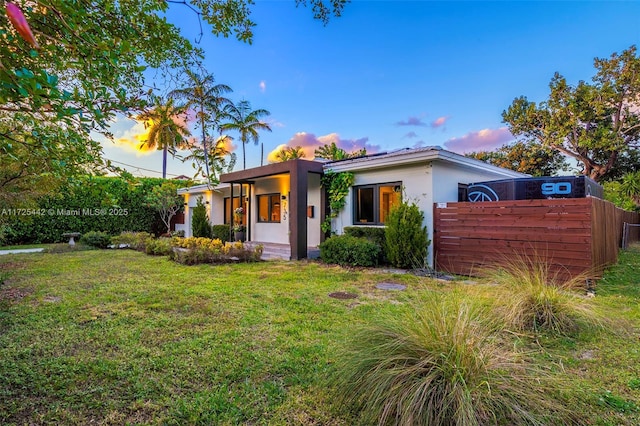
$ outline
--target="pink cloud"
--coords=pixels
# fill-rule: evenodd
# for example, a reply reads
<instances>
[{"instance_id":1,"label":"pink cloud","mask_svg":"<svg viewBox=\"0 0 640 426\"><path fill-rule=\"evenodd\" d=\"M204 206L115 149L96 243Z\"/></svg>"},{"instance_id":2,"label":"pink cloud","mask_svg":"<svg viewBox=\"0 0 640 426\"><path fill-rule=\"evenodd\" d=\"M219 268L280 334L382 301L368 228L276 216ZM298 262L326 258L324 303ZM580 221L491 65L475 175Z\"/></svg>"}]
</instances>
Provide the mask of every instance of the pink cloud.
<instances>
[{"instance_id":1,"label":"pink cloud","mask_svg":"<svg viewBox=\"0 0 640 426\"><path fill-rule=\"evenodd\" d=\"M437 128L442 126L447 122L450 117L446 116L442 116L431 122L430 125L433 128Z\"/></svg>"},{"instance_id":2,"label":"pink cloud","mask_svg":"<svg viewBox=\"0 0 640 426\"><path fill-rule=\"evenodd\" d=\"M485 129L478 131L468 133L462 137L452 138L444 143L446 149L462 154L470 152L485 151L491 151L515 139L514 137L505 126L497 129Z\"/></svg>"},{"instance_id":3,"label":"pink cloud","mask_svg":"<svg viewBox=\"0 0 640 426\"><path fill-rule=\"evenodd\" d=\"M411 116L405 121L400 121L396 122L396 125L401 126L427 126L427 124L426 123L422 121L422 119L418 117Z\"/></svg>"},{"instance_id":4,"label":"pink cloud","mask_svg":"<svg viewBox=\"0 0 640 426\"><path fill-rule=\"evenodd\" d=\"M335 142L338 147L350 152L365 148L369 154L375 153L380 151L379 145L373 145L368 142L368 137L356 139L343 139L336 133L332 133L325 135L316 137L314 134L305 132L298 132L286 143L278 146L268 154L267 159L268 163L274 161L276 153L282 149L288 147L293 147L300 146L305 154L304 159L311 160L315 158L314 151L322 145L329 144Z\"/></svg>"}]
</instances>

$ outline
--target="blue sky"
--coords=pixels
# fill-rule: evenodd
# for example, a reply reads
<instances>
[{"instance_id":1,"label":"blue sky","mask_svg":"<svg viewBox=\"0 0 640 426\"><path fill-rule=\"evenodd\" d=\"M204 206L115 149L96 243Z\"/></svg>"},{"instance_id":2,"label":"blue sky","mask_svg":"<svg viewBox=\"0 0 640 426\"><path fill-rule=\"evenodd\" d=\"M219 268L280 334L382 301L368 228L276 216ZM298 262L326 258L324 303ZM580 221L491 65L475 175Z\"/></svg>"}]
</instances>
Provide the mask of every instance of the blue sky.
<instances>
[{"instance_id":1,"label":"blue sky","mask_svg":"<svg viewBox=\"0 0 640 426\"><path fill-rule=\"evenodd\" d=\"M456 152L493 149L513 140L501 121L501 114L516 96L524 95L537 102L546 98L551 77L557 70L573 84L593 77L593 58L610 56L640 42L640 2L521 1L354 1L346 6L342 17L333 19L327 26L313 19L310 8L295 7L294 1L256 1L252 16L257 25L252 46L230 38L217 38L206 31L200 45L206 52L206 66L219 83L227 84L235 90L230 96L233 100L248 99L254 108L269 109L273 131L260 133L266 155L282 144L303 145L310 154L319 143L334 141L348 149L365 146L370 153L414 146L438 145ZM121 118L112 128L119 143L104 142L106 158L137 166L125 168L137 175L156 176L160 174L140 169L161 170L161 153L138 153L133 148L135 135L142 131L141 125ZM185 36L194 41L198 32L197 16L182 5L172 4L167 18L181 27ZM192 165L169 159L168 173L193 175ZM260 165L260 147L249 144L247 148L247 168Z\"/></svg>"}]
</instances>

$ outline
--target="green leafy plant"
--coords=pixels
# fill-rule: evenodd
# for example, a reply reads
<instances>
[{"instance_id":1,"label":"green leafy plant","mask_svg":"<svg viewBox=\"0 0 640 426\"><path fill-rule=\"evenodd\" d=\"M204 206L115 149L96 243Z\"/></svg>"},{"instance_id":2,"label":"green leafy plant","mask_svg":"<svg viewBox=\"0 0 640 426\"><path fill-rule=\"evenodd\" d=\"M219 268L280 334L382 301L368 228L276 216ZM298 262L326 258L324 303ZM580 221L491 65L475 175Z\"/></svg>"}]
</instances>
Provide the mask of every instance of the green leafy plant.
<instances>
[{"instance_id":1,"label":"green leafy plant","mask_svg":"<svg viewBox=\"0 0 640 426\"><path fill-rule=\"evenodd\" d=\"M121 245L131 249L141 251L145 251L146 245L149 241L153 240L153 235L148 233L142 232L124 232L119 235L111 238L111 242L116 248L120 248Z\"/></svg>"},{"instance_id":2,"label":"green leafy plant","mask_svg":"<svg viewBox=\"0 0 640 426\"><path fill-rule=\"evenodd\" d=\"M161 238L147 240L145 248L145 253L152 255L169 255L172 251L172 239L168 238L160 237Z\"/></svg>"},{"instance_id":3,"label":"green leafy plant","mask_svg":"<svg viewBox=\"0 0 640 426\"><path fill-rule=\"evenodd\" d=\"M320 258L326 263L337 264L345 266L376 266L380 252L380 247L374 243L365 239L344 235L333 236L320 244Z\"/></svg>"},{"instance_id":4,"label":"green leafy plant","mask_svg":"<svg viewBox=\"0 0 640 426\"><path fill-rule=\"evenodd\" d=\"M184 199L177 194L177 190L182 186L179 182L165 182L160 185L152 188L145 198L147 205L157 211L166 229L167 234L171 232L171 219L179 212L183 209Z\"/></svg>"},{"instance_id":5,"label":"green leafy plant","mask_svg":"<svg viewBox=\"0 0 640 426\"><path fill-rule=\"evenodd\" d=\"M202 197L199 197L196 206L193 210L192 225L192 234L194 237L198 237L211 238L211 227L209 221L205 204L203 202Z\"/></svg>"},{"instance_id":6,"label":"green leafy plant","mask_svg":"<svg viewBox=\"0 0 640 426\"><path fill-rule=\"evenodd\" d=\"M331 220L337 217L339 213L344 207L346 203L346 198L355 180L354 174L350 172L336 172L329 170L324 173L321 179L321 185L327 189L328 199L330 209L329 213L321 225L322 231L326 234L331 232Z\"/></svg>"},{"instance_id":7,"label":"green leafy plant","mask_svg":"<svg viewBox=\"0 0 640 426\"><path fill-rule=\"evenodd\" d=\"M230 226L227 224L217 224L211 226L212 239L218 239L224 242L229 241L230 237Z\"/></svg>"},{"instance_id":8,"label":"green leafy plant","mask_svg":"<svg viewBox=\"0 0 640 426\"><path fill-rule=\"evenodd\" d=\"M350 337L340 354L333 382L339 393L339 402L358 408L364 424L427 425L538 424L546 424L557 415L564 416L562 405L549 398L545 391L552 380L523 361L519 355L502 345L493 325L487 322L488 315L478 306L457 297L446 297L431 293L421 298L402 311L382 313L376 322L364 325Z\"/></svg>"},{"instance_id":9,"label":"green leafy plant","mask_svg":"<svg viewBox=\"0 0 640 426\"><path fill-rule=\"evenodd\" d=\"M428 238L426 226L423 226L424 214L414 202L408 202L402 201L391 209L389 216L386 222L386 236L385 245L387 257L389 261L393 266L401 268L414 268L423 266L428 253L428 248L431 242Z\"/></svg>"},{"instance_id":10,"label":"green leafy plant","mask_svg":"<svg viewBox=\"0 0 640 426\"><path fill-rule=\"evenodd\" d=\"M111 243L111 238L108 233L102 232L92 231L82 235L80 241L81 243L92 247L99 248L103 249L108 247Z\"/></svg>"},{"instance_id":11,"label":"green leafy plant","mask_svg":"<svg viewBox=\"0 0 640 426\"><path fill-rule=\"evenodd\" d=\"M385 243L386 239L386 228L381 227L357 226L343 227L344 234L358 238L363 238L374 243L381 248L378 258L378 263L381 264L387 262Z\"/></svg>"}]
</instances>

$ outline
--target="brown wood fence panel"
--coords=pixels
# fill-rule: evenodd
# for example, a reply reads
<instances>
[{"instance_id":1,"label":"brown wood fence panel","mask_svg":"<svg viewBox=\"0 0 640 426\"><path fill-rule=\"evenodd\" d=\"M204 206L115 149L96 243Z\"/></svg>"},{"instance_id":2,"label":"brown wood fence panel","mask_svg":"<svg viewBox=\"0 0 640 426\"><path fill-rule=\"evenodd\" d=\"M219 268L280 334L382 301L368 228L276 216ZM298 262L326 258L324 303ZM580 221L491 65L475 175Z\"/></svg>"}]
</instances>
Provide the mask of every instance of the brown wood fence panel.
<instances>
[{"instance_id":1,"label":"brown wood fence panel","mask_svg":"<svg viewBox=\"0 0 640 426\"><path fill-rule=\"evenodd\" d=\"M623 222L638 223L638 214L617 209L613 204L596 198L577 199L527 200L472 203L446 203L446 207L438 204L434 205L434 238L435 264L438 269L458 274L473 275L483 268L503 262L517 254L547 262L555 273L573 276L586 273L594 277L600 277L605 266L616 262L622 236Z\"/></svg>"}]
</instances>

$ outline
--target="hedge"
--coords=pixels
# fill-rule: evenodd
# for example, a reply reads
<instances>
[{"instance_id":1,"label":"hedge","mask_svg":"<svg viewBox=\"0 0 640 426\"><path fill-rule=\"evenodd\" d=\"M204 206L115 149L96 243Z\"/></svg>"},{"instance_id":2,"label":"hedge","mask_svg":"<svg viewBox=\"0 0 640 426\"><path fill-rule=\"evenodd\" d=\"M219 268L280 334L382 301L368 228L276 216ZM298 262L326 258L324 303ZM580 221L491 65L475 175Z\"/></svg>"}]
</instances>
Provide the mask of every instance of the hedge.
<instances>
[{"instance_id":1,"label":"hedge","mask_svg":"<svg viewBox=\"0 0 640 426\"><path fill-rule=\"evenodd\" d=\"M358 238L348 235L339 235L331 237L319 245L320 251L320 257L324 263L337 264L344 266L376 266L378 262L378 258L380 254L380 247L374 243L363 238Z\"/></svg>"},{"instance_id":2,"label":"hedge","mask_svg":"<svg viewBox=\"0 0 640 426\"><path fill-rule=\"evenodd\" d=\"M70 180L56 193L40 199L35 211L40 214L25 216L13 216L4 224L5 244L64 242L62 234L68 232L77 232L84 234L94 230L112 235L117 235L124 231L145 232L157 235L167 231L158 214L155 210L145 205L144 196L151 188L162 184L165 180L157 178L135 178L129 181L119 177L103 177L88 176Z\"/></svg>"}]
</instances>

